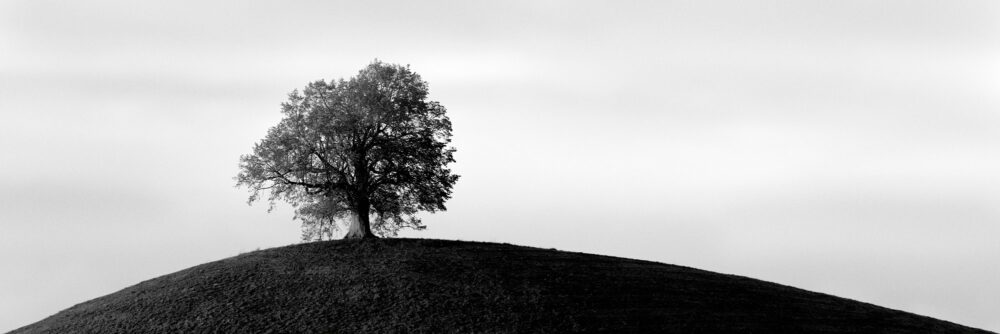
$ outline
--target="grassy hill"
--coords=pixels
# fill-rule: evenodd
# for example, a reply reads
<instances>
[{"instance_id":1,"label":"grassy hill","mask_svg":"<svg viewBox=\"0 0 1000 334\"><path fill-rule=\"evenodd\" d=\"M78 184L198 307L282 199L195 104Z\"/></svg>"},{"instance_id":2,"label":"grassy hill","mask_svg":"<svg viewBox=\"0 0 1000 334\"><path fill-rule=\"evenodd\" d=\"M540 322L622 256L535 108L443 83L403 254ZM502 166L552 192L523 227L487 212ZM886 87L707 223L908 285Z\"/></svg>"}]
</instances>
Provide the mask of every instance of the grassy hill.
<instances>
[{"instance_id":1,"label":"grassy hill","mask_svg":"<svg viewBox=\"0 0 1000 334\"><path fill-rule=\"evenodd\" d=\"M41 321L16 330L11 333L165 333L186 332L265 333L444 332L632 332L683 333L696 332L781 333L983 333L987 332L901 311L748 278L659 263L502 244L412 239L385 239L310 243L258 251L198 266L152 279L112 294L79 304Z\"/></svg>"}]
</instances>

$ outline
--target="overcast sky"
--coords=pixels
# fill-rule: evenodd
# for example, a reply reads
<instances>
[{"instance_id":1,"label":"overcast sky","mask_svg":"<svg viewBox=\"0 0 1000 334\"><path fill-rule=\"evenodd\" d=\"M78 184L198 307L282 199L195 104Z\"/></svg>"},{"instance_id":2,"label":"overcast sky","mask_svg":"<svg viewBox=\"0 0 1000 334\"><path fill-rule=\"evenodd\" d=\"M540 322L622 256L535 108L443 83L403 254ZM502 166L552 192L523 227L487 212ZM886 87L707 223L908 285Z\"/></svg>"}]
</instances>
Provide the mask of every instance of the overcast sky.
<instances>
[{"instance_id":1,"label":"overcast sky","mask_svg":"<svg viewBox=\"0 0 1000 334\"><path fill-rule=\"evenodd\" d=\"M249 251L297 243L301 233L287 206L268 214L265 205L246 206L247 191L233 187L239 159L280 119L279 105L290 91L314 80L349 77L376 58L410 66L430 83L431 97L447 107L454 126L458 180L448 212L424 216L429 230L405 236L500 242L643 259L753 277L1000 332L1000 28L1000 3L989 1L648 1L454 1L450 2L214 1L32 1L0 1L0 332L26 325L76 304L164 274Z\"/></svg>"}]
</instances>

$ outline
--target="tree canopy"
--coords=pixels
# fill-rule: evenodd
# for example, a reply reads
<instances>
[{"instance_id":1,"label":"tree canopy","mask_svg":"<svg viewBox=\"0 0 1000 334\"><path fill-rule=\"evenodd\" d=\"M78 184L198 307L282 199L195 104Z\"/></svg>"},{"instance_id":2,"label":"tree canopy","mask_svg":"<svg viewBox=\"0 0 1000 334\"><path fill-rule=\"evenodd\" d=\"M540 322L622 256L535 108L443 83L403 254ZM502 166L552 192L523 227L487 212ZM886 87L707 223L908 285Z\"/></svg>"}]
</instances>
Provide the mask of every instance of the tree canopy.
<instances>
[{"instance_id":1,"label":"tree canopy","mask_svg":"<svg viewBox=\"0 0 1000 334\"><path fill-rule=\"evenodd\" d=\"M303 221L303 238L308 240L332 235L339 222L347 221L348 231L345 238L374 238L373 230L382 236L393 235L401 228L425 228L415 213L443 211L458 177L447 166L454 161L455 148L449 146L452 128L444 106L437 102L427 100L428 84L407 66L384 63L376 60L348 80L311 82L302 91L294 90L282 105L283 119L268 131L266 137L255 145L251 154L241 156L237 185L247 187L251 193L248 202L253 203L266 194L272 209L276 201L286 201L296 208L294 217Z\"/></svg>"}]
</instances>

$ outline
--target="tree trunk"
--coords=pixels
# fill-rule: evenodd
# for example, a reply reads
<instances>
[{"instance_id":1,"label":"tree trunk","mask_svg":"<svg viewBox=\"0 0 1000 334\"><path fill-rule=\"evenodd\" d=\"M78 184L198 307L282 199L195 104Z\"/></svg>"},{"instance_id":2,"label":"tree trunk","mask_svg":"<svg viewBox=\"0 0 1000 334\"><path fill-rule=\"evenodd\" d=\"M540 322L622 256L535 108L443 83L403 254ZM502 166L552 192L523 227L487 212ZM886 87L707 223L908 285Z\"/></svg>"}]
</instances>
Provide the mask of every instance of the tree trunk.
<instances>
[{"instance_id":1,"label":"tree trunk","mask_svg":"<svg viewBox=\"0 0 1000 334\"><path fill-rule=\"evenodd\" d=\"M378 238L372 232L370 228L369 216L367 212L363 214L354 213L351 219L351 223L345 236L344 239L371 239Z\"/></svg>"},{"instance_id":2,"label":"tree trunk","mask_svg":"<svg viewBox=\"0 0 1000 334\"><path fill-rule=\"evenodd\" d=\"M369 177L367 168L366 155L365 151L358 151L355 162L354 171L356 183L356 188L352 197L355 208L355 214L344 239L364 239L377 238L372 232L370 228L369 216L370 204L368 187Z\"/></svg>"}]
</instances>

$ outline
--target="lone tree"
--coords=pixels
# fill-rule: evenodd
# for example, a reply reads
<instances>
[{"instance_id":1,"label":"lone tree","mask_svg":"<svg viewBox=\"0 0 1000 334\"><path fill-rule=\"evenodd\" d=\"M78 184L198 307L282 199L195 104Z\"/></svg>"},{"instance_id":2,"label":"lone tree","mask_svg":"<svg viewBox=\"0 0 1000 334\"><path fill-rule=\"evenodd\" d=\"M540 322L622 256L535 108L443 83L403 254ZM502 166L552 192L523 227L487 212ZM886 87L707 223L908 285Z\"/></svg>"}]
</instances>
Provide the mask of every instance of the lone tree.
<instances>
[{"instance_id":1,"label":"lone tree","mask_svg":"<svg viewBox=\"0 0 1000 334\"><path fill-rule=\"evenodd\" d=\"M241 156L240 173L236 176L237 186L247 186L251 194L248 203L259 200L262 192L269 193L268 200L271 209L278 200L286 201L296 208L295 217L303 221L303 238L307 240L329 234L334 222L348 220L349 227L345 239L374 238L373 230L383 235L393 235L401 228L425 228L415 214L420 211L434 212L446 210L445 204L458 177L447 166L453 159L454 148L448 146L451 140L451 124L444 107L436 101L427 101L428 84L407 67L375 61L348 80L311 82L301 92L294 90L282 107L283 119L268 131L266 137L254 146L252 154Z\"/></svg>"}]
</instances>

